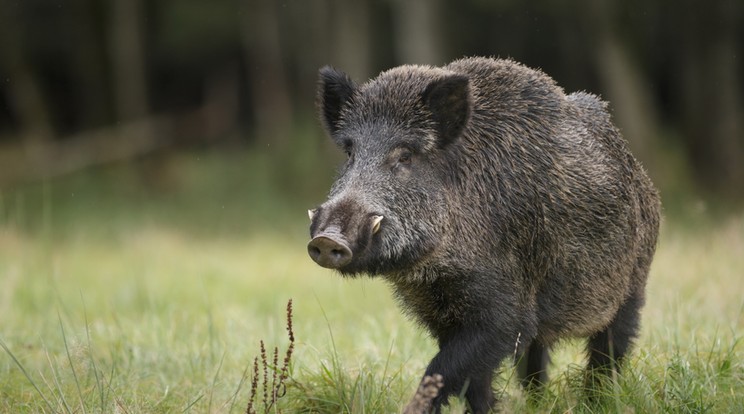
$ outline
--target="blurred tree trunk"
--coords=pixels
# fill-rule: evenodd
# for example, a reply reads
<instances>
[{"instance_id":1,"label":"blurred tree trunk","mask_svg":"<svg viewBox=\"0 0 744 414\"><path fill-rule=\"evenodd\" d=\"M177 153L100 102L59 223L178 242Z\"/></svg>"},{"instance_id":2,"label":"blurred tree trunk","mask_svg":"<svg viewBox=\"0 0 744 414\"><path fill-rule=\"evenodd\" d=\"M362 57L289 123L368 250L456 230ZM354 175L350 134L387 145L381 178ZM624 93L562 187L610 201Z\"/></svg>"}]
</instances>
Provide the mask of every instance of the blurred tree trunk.
<instances>
[{"instance_id":1,"label":"blurred tree trunk","mask_svg":"<svg viewBox=\"0 0 744 414\"><path fill-rule=\"evenodd\" d=\"M396 41L395 46L396 56L400 64L418 64L439 65L443 64L442 52L442 40L437 35L442 32L440 15L442 7L440 0L393 0L394 10L395 37Z\"/></svg>"},{"instance_id":2,"label":"blurred tree trunk","mask_svg":"<svg viewBox=\"0 0 744 414\"><path fill-rule=\"evenodd\" d=\"M744 197L744 124L742 120L744 109L741 98L743 84L742 69L736 54L741 51L741 40L737 36L737 19L743 8L738 0L723 0L704 5L690 2L680 9L684 11L684 25L688 30L683 31L682 40L686 46L682 50L682 74L680 87L683 91L683 117L687 133L688 151L695 174L703 188L727 196Z\"/></svg>"},{"instance_id":3,"label":"blurred tree trunk","mask_svg":"<svg viewBox=\"0 0 744 414\"><path fill-rule=\"evenodd\" d=\"M204 135L203 140L215 142L219 140L226 141L232 139L238 129L240 92L238 64L230 65L226 65L220 71L210 74L205 83L204 98L204 103L200 111L202 116Z\"/></svg>"},{"instance_id":4,"label":"blurred tree trunk","mask_svg":"<svg viewBox=\"0 0 744 414\"><path fill-rule=\"evenodd\" d=\"M333 56L341 53L335 48L337 27L341 25L334 20L331 7L336 0L315 0L311 2L299 2L295 7L289 8L292 18L292 28L297 31L293 34L293 38L302 40L288 45L295 60L291 68L293 77L299 80L295 86L295 96L300 97L297 101L297 113L302 116L299 121L312 132L304 137L303 141L295 143L293 147L303 154L308 154L307 158L312 160L331 159L338 155L339 151L323 133L321 125L317 118L317 111L315 107L315 100L317 92L317 85L315 81L318 77L318 71L320 67L331 64L339 65L339 69L346 69L345 62L335 62ZM360 70L366 72L367 68L356 68Z\"/></svg>"},{"instance_id":5,"label":"blurred tree trunk","mask_svg":"<svg viewBox=\"0 0 744 414\"><path fill-rule=\"evenodd\" d=\"M652 92L647 79L635 63L630 49L623 44L618 36L616 23L614 16L618 15L616 8L622 6L608 0L587 0L587 8L590 12L585 15L590 21L591 32L597 34L595 56L600 81L607 95L603 98L609 101L613 116L624 137L628 142L634 154L643 162L653 159L652 149L660 131L658 114Z\"/></svg>"},{"instance_id":6,"label":"blurred tree trunk","mask_svg":"<svg viewBox=\"0 0 744 414\"><path fill-rule=\"evenodd\" d=\"M49 109L41 88L24 54L23 41L23 34L19 25L19 11L20 5L11 6L7 5L0 7L0 62L7 72L7 82L5 86L9 94L8 99L11 103L19 121L19 132L25 142L29 144L40 143L51 140L54 135Z\"/></svg>"},{"instance_id":7,"label":"blurred tree trunk","mask_svg":"<svg viewBox=\"0 0 744 414\"><path fill-rule=\"evenodd\" d=\"M109 96L109 85L106 79L105 58L101 42L105 35L97 30L96 23L95 8L96 4L94 0L74 0L67 10L67 18L74 31L73 37L75 44L73 50L72 63L73 67L72 74L75 78L76 89L80 95L80 110L79 119L80 127L84 129L102 127L109 119L109 111L110 107Z\"/></svg>"},{"instance_id":8,"label":"blurred tree trunk","mask_svg":"<svg viewBox=\"0 0 744 414\"><path fill-rule=\"evenodd\" d=\"M117 121L128 121L145 117L149 114L145 61L143 27L143 5L142 0L111 0L109 13L111 66L113 73L115 111Z\"/></svg>"},{"instance_id":9,"label":"blurred tree trunk","mask_svg":"<svg viewBox=\"0 0 744 414\"><path fill-rule=\"evenodd\" d=\"M334 15L331 20L334 24L332 37L333 53L331 63L348 74L358 82L366 81L372 74L372 61L371 54L372 46L370 30L371 26L371 6L368 0L333 0L331 3Z\"/></svg>"},{"instance_id":10,"label":"blurred tree trunk","mask_svg":"<svg viewBox=\"0 0 744 414\"><path fill-rule=\"evenodd\" d=\"M288 43L296 64L289 68L295 78L300 79L296 86L295 93L301 97L313 97L316 92L316 84L308 80L317 78L317 72L320 67L332 63L332 48L322 46L331 44L332 38L332 19L329 0L315 0L311 2L299 2L296 7L289 8L292 20L291 26L295 31L291 39L301 39L301 42ZM312 101L299 102L298 112L304 112L309 109L312 111Z\"/></svg>"},{"instance_id":11,"label":"blurred tree trunk","mask_svg":"<svg viewBox=\"0 0 744 414\"><path fill-rule=\"evenodd\" d=\"M255 115L255 132L258 143L266 146L273 144L281 148L286 146L293 119L290 91L284 64L280 37L279 18L275 2L271 0L246 0L248 13L244 13L242 38L250 88L251 107Z\"/></svg>"},{"instance_id":12,"label":"blurred tree trunk","mask_svg":"<svg viewBox=\"0 0 744 414\"><path fill-rule=\"evenodd\" d=\"M653 156L653 143L657 141L659 130L659 120L652 92L645 77L634 63L627 48L623 47L617 38L613 36L602 37L597 53L597 64L599 68L600 79L607 94L606 98L610 103L613 115L624 137L629 143L634 154L643 161L650 160Z\"/></svg>"}]
</instances>

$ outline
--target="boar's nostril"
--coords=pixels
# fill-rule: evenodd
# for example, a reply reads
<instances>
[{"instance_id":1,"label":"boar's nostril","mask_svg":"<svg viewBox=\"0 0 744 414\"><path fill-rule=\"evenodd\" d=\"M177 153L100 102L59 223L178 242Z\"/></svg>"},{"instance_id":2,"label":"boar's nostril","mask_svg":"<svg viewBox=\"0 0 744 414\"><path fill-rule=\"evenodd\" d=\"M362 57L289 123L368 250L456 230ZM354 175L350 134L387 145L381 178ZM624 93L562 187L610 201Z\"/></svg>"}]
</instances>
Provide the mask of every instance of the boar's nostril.
<instances>
[{"instance_id":1,"label":"boar's nostril","mask_svg":"<svg viewBox=\"0 0 744 414\"><path fill-rule=\"evenodd\" d=\"M325 236L321 235L314 238L308 243L308 252L311 258L318 264L323 267L334 269L338 269L349 263L352 258L352 253L349 247L342 241L330 236Z\"/></svg>"}]
</instances>

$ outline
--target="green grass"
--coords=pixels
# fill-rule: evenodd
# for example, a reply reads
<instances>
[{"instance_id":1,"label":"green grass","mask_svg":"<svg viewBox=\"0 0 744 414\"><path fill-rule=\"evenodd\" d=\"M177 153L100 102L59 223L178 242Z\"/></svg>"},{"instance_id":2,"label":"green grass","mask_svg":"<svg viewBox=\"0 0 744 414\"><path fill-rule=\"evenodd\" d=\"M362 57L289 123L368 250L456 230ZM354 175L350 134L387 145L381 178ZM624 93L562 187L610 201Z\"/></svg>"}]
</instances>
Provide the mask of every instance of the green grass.
<instances>
[{"instance_id":1,"label":"green grass","mask_svg":"<svg viewBox=\"0 0 744 414\"><path fill-rule=\"evenodd\" d=\"M186 155L165 159L163 168L122 165L0 192L0 373L0 412L128 413L215 412L245 412L250 391L253 359L259 355L259 340L286 350L285 307L288 299L293 298L295 347L286 394L270 412L372 413L399 412L415 390L419 377L436 350L434 342L401 315L386 285L377 279L345 280L313 264L306 256L306 209L322 199L330 180L327 170L300 183L276 175L268 159L249 155ZM691 214L665 222L648 289L642 335L625 371L598 404L587 402L581 389L583 356L580 341L567 341L554 352L551 381L544 393L529 401L520 390L509 367L494 384L506 412L744 412L744 211L719 217L690 208ZM312 176L312 164L299 173ZM450 411L462 412L461 404Z\"/></svg>"}]
</instances>

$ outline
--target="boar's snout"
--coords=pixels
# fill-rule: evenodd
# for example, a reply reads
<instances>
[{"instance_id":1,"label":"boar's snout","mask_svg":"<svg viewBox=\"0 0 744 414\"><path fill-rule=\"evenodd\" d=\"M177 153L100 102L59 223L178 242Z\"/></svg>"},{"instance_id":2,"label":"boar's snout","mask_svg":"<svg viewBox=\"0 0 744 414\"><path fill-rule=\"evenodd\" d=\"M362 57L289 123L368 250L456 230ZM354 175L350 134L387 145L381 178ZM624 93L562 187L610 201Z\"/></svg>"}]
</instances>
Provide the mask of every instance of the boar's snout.
<instances>
[{"instance_id":1,"label":"boar's snout","mask_svg":"<svg viewBox=\"0 0 744 414\"><path fill-rule=\"evenodd\" d=\"M370 248L373 244L375 236L379 239L384 217L374 209L350 198L341 198L327 202L321 206L308 212L311 221L310 230L311 239L307 246L309 256L319 265L323 267L338 270L345 275L360 273L366 270L366 266L374 255Z\"/></svg>"},{"instance_id":2,"label":"boar's snout","mask_svg":"<svg viewBox=\"0 0 744 414\"><path fill-rule=\"evenodd\" d=\"M317 264L323 267L333 269L338 269L348 264L352 259L353 255L351 250L343 238L341 234L327 231L315 236L309 243L307 248L310 256Z\"/></svg>"}]
</instances>

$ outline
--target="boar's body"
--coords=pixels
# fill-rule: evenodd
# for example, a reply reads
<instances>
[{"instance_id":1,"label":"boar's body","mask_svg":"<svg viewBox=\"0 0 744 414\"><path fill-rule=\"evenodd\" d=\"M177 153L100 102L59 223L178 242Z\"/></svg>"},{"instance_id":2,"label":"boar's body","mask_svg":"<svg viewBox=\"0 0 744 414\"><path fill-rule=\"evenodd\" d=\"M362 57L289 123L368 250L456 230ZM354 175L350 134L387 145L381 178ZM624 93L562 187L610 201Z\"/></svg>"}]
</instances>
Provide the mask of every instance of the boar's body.
<instances>
[{"instance_id":1,"label":"boar's body","mask_svg":"<svg viewBox=\"0 0 744 414\"><path fill-rule=\"evenodd\" d=\"M602 370L624 356L637 332L647 275L655 248L659 222L659 195L611 122L604 103L586 92L567 95L546 75L508 60L467 58L440 68L405 66L392 69L360 87L343 74L329 68L321 70L320 101L321 117L332 138L350 155L326 201L312 216L310 254L321 264L348 274L380 274L390 282L403 308L430 331L441 347L425 374L442 374L445 384L434 403L435 409L465 387L470 410L483 413L493 406L491 383L494 368L516 351L523 355L523 383L528 386L545 380L546 348L562 337L589 337L589 369Z\"/></svg>"}]
</instances>

